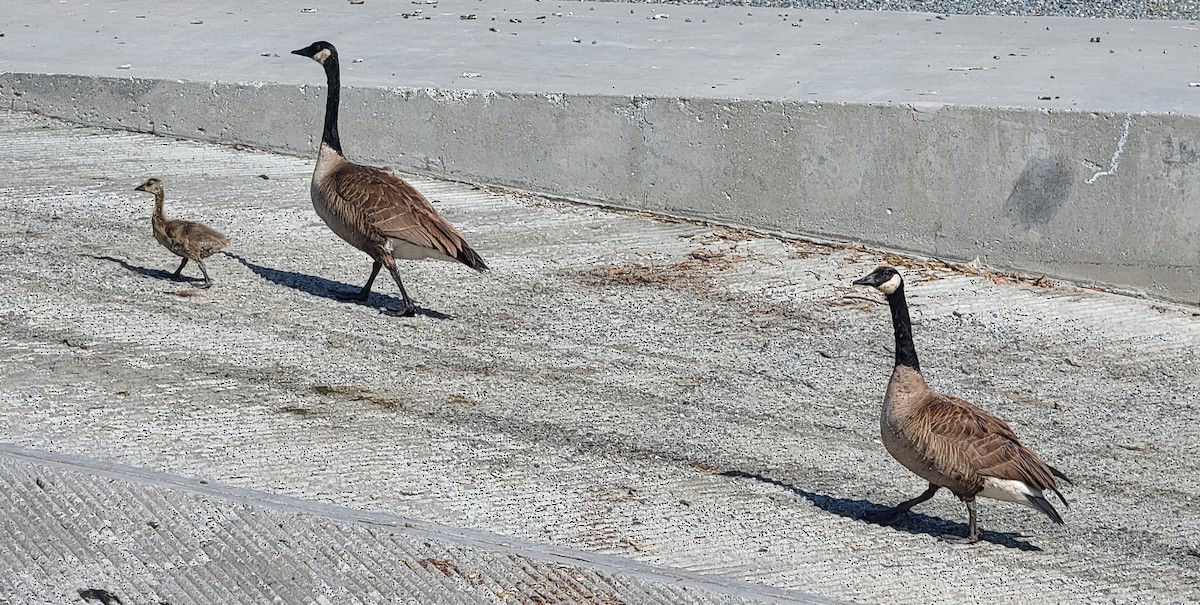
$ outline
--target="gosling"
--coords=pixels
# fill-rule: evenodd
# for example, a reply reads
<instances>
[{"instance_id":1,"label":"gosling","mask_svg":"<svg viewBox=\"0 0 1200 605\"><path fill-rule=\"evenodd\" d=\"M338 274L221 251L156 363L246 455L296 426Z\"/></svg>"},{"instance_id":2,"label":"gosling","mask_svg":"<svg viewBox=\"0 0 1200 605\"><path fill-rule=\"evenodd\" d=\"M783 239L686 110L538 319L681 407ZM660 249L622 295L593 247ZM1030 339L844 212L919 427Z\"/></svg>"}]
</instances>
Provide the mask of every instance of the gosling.
<instances>
[{"instance_id":1,"label":"gosling","mask_svg":"<svg viewBox=\"0 0 1200 605\"><path fill-rule=\"evenodd\" d=\"M155 196L155 206L151 221L155 239L164 247L183 259L171 278L175 280L181 279L181 272L190 260L195 261L199 267L203 276L203 283L197 287L204 289L209 288L212 283L203 260L221 250L229 243L229 239L221 233L201 223L185 220L167 219L164 214L164 189L161 181L156 178L151 178L134 190L150 193Z\"/></svg>"}]
</instances>

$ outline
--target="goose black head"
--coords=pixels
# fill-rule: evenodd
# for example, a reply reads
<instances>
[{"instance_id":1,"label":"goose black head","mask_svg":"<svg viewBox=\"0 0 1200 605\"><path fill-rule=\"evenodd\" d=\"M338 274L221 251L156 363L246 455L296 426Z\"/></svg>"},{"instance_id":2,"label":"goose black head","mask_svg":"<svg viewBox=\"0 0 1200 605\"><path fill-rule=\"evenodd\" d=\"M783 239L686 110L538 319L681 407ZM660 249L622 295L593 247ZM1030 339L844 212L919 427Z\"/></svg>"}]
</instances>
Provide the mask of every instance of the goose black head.
<instances>
[{"instance_id":1,"label":"goose black head","mask_svg":"<svg viewBox=\"0 0 1200 605\"><path fill-rule=\"evenodd\" d=\"M135 191L142 191L154 194L162 193L163 189L162 182L156 178L149 178L147 181L135 188Z\"/></svg>"},{"instance_id":2,"label":"goose black head","mask_svg":"<svg viewBox=\"0 0 1200 605\"><path fill-rule=\"evenodd\" d=\"M903 282L902 278L897 270L889 266L880 266L869 274L851 282L855 285L864 285L873 287L880 291L886 295L890 295L902 286Z\"/></svg>"},{"instance_id":3,"label":"goose black head","mask_svg":"<svg viewBox=\"0 0 1200 605\"><path fill-rule=\"evenodd\" d=\"M290 53L308 57L323 65L331 58L337 59L337 50L332 44L326 41L317 41L304 48L291 51Z\"/></svg>"}]
</instances>

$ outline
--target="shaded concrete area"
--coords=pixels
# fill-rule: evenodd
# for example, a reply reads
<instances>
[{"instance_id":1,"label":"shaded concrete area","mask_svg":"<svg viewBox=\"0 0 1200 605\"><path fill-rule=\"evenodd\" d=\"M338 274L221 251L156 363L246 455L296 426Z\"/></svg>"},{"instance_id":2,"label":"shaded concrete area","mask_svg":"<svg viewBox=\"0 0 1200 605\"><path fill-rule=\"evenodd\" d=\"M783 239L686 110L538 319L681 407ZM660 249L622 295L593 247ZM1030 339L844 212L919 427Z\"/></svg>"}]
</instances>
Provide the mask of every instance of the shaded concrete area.
<instances>
[{"instance_id":1,"label":"shaded concrete area","mask_svg":"<svg viewBox=\"0 0 1200 605\"><path fill-rule=\"evenodd\" d=\"M508 602L498 593L527 578L511 568L558 569L562 559L533 557L529 545L629 562L630 570L576 564L588 589L632 604L651 592L662 602L680 602L668 570L692 579L694 602L820 597L861 602L1195 602L1200 596L1200 473L1191 451L1200 425L1200 318L1189 308L1000 275L977 276L853 247L831 247L413 177L494 269L484 276L448 263L405 263L401 271L424 315L406 321L379 312L398 298L383 282L365 306L334 301L329 290L359 286L371 267L368 259L335 238L313 213L307 195L311 160L58 123L29 115L4 112L0 211L0 440L5 448L4 542L68 549L95 565L68 569L52 554L30 562L28 546L0 553L33 602L61 602L72 590L92 588L161 596L194 574L173 552L232 564L243 575L222 582L268 585L277 564L318 580L331 570L347 581L289 595L367 594L381 576L418 584L471 601ZM922 365L934 387L963 396L1008 420L1024 441L1073 478L1065 527L1053 526L1029 509L987 500L979 505L985 542L969 549L947 546L935 536L965 530L965 509L943 494L891 528L865 523L860 514L913 496L923 488L878 443L878 409L891 364L889 317L876 295L848 283L882 261L905 267ZM176 261L150 237L150 199L131 189L152 174L165 180L168 215L202 220L231 236L230 253L208 263L215 286L206 292L163 278ZM19 449L170 475L174 481L288 498L341 511L329 524L297 508L268 510L207 492L99 479L11 454ZM512 539L526 548L514 558L487 545L382 534L341 522L355 511ZM133 497L152 499L185 540L151 551L159 538L145 529L146 551L129 545L145 515ZM274 546L265 557L241 555L242 540L272 542L290 531L323 545L332 558L309 564L303 547ZM494 578L475 586L418 563L428 557ZM348 558L381 547L394 558ZM659 570L654 578L635 573L643 563Z\"/></svg>"},{"instance_id":2,"label":"shaded concrete area","mask_svg":"<svg viewBox=\"0 0 1200 605\"><path fill-rule=\"evenodd\" d=\"M1193 22L1010 17L574 2L444 0L435 4L335 3L310 10L277 0L251 6L203 3L28 4L0 16L0 103L74 121L305 154L314 149L324 94L321 70L288 52L317 38L331 38L343 52L343 132L353 156L443 178L504 185L615 206L871 245L1129 289L1193 304L1200 300L1200 206L1196 153L1200 99L1197 28Z\"/></svg>"}]
</instances>

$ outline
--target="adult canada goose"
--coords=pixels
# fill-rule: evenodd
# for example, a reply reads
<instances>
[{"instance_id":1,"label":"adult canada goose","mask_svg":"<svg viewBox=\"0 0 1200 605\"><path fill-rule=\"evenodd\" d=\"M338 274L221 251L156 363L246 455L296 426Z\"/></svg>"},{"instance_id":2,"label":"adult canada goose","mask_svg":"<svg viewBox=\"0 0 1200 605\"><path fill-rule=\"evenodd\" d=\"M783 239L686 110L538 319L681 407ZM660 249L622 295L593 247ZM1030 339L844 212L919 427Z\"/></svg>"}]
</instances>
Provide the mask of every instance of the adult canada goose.
<instances>
[{"instance_id":1,"label":"adult canada goose","mask_svg":"<svg viewBox=\"0 0 1200 605\"><path fill-rule=\"evenodd\" d=\"M354 163L345 158L338 133L338 120L340 89L340 70L337 50L330 42L319 41L291 53L311 58L323 66L328 82L326 110L322 139L311 184L311 195L315 210L332 231L348 243L369 255L374 261L373 271L361 291L341 296L346 299L365 300L381 267L387 268L397 284L404 299L403 317L415 315L415 307L405 290L396 266L396 258L416 260L428 258L460 262L481 272L488 269L483 260L465 241L453 225L440 215L424 196L407 182L383 169Z\"/></svg>"},{"instance_id":2,"label":"adult canada goose","mask_svg":"<svg viewBox=\"0 0 1200 605\"><path fill-rule=\"evenodd\" d=\"M152 218L152 225L154 237L159 243L178 256L182 257L182 261L172 276L173 279L179 279L183 269L191 259L198 264L205 280L197 287L206 289L212 285L203 260L225 247L230 242L225 235L203 224L192 221L172 219L168 220L164 214L164 202L165 192L161 181L156 178L151 178L134 189L155 195L155 206Z\"/></svg>"},{"instance_id":3,"label":"adult canada goose","mask_svg":"<svg viewBox=\"0 0 1200 605\"><path fill-rule=\"evenodd\" d=\"M888 510L866 515L867 520L888 524L916 505L932 498L941 487L947 488L966 504L969 515L969 531L967 537L943 536L943 541L972 544L979 540L975 500L979 496L1020 503L1043 512L1055 523L1063 524L1062 518L1046 498L1046 492L1054 492L1063 504L1067 504L1056 484L1056 477L1070 483L1069 479L1020 442L1017 436L1004 421L960 398L939 393L929 387L921 373L912 337L910 320L901 274L892 267L882 266L852 283L874 287L885 295L890 306L895 336L895 367L888 384L881 412L882 440L888 452L904 466L930 483L923 493Z\"/></svg>"}]
</instances>

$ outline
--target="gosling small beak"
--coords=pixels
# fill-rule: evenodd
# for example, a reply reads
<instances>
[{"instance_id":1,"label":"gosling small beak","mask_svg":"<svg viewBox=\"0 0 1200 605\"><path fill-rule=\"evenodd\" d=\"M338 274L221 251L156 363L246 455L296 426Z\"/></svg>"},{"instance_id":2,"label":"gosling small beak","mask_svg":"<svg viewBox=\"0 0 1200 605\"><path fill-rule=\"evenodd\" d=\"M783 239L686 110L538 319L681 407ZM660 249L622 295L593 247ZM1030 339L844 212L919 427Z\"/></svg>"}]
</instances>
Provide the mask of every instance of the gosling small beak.
<instances>
[{"instance_id":1,"label":"gosling small beak","mask_svg":"<svg viewBox=\"0 0 1200 605\"><path fill-rule=\"evenodd\" d=\"M138 186L133 190L136 191L146 191L145 186L144 184Z\"/></svg>"}]
</instances>

